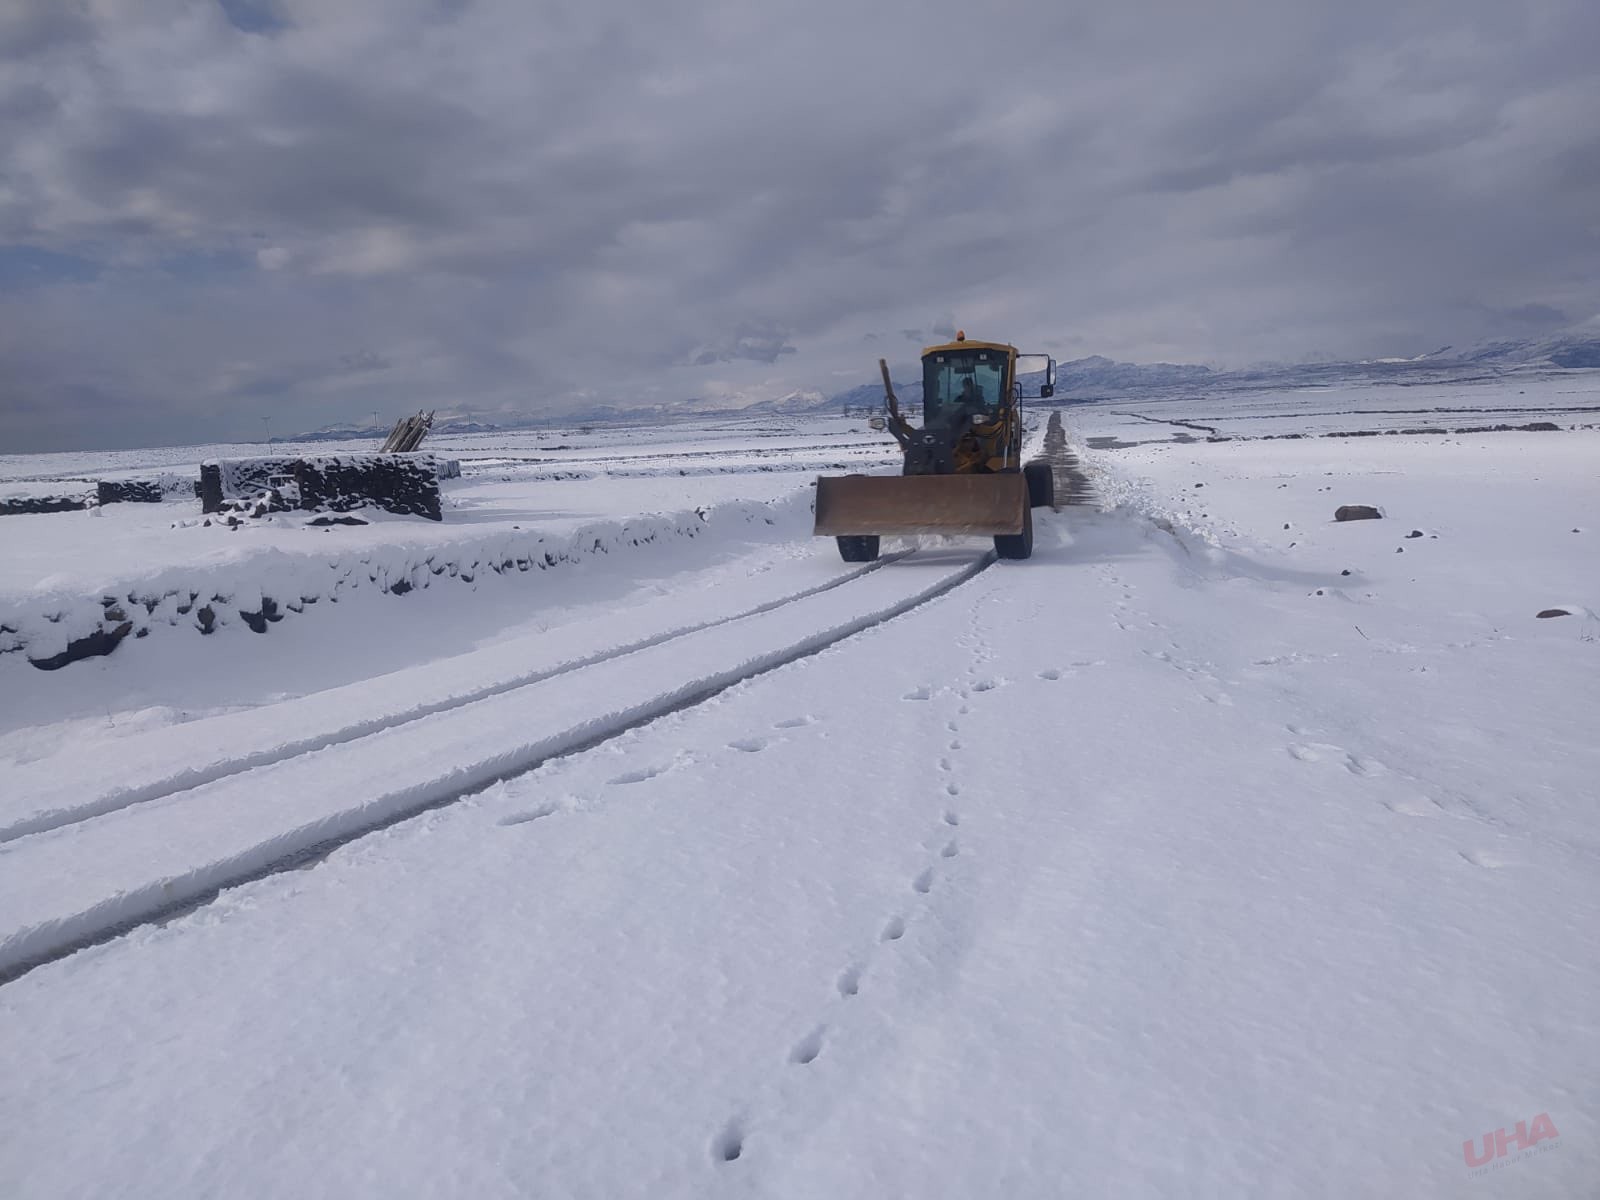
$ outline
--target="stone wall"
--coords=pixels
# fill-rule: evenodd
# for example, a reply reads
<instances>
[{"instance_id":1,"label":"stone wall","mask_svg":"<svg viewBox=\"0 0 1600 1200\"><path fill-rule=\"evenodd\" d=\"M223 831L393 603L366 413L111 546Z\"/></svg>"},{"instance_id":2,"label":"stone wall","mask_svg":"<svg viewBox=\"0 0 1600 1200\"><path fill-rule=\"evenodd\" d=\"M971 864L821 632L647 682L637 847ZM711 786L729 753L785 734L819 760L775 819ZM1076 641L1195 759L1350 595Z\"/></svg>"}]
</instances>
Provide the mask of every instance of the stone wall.
<instances>
[{"instance_id":1,"label":"stone wall","mask_svg":"<svg viewBox=\"0 0 1600 1200\"><path fill-rule=\"evenodd\" d=\"M442 463L430 455L352 454L296 458L280 457L210 460L202 464L200 487L203 513L220 513L230 500L249 500L277 490L286 506L311 511L346 511L371 505L393 513L422 516L435 521L443 519L438 479L453 465L458 475L459 464Z\"/></svg>"},{"instance_id":2,"label":"stone wall","mask_svg":"<svg viewBox=\"0 0 1600 1200\"><path fill-rule=\"evenodd\" d=\"M705 536L714 510L703 509L598 522L553 537L534 530L496 530L444 545L378 545L320 554L266 554L244 562L196 563L92 596L43 595L0 599L0 691L10 685L5 671L20 662L48 672L131 645L171 644L169 638L180 629L207 636L233 627L263 635L285 618L299 619L318 606L367 602L376 595L399 597L438 586L473 585L498 577L533 576L604 555L695 540ZM731 502L716 509L722 536L790 539L802 535L810 520L809 496L800 500ZM340 535L331 528L326 535L334 545Z\"/></svg>"},{"instance_id":3,"label":"stone wall","mask_svg":"<svg viewBox=\"0 0 1600 1200\"><path fill-rule=\"evenodd\" d=\"M83 495L35 495L18 497L0 497L0 515L31 515L83 510L89 507L90 497Z\"/></svg>"},{"instance_id":4,"label":"stone wall","mask_svg":"<svg viewBox=\"0 0 1600 1200\"><path fill-rule=\"evenodd\" d=\"M301 509L343 512L373 504L394 513L420 516L437 521L442 519L441 501L437 469L432 461L392 455L331 456L302 459L295 466Z\"/></svg>"}]
</instances>

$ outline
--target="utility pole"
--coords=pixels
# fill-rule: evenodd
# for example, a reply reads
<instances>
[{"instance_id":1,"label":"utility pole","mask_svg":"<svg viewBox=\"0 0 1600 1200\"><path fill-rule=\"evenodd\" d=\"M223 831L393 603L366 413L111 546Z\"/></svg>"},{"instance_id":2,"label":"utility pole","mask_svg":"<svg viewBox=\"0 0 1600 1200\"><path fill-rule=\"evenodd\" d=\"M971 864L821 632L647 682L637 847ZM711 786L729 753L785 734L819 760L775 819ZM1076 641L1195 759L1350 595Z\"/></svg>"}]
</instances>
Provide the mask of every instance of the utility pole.
<instances>
[{"instance_id":1,"label":"utility pole","mask_svg":"<svg viewBox=\"0 0 1600 1200\"><path fill-rule=\"evenodd\" d=\"M270 417L262 414L261 418L264 427L265 441L270 444L271 439L270 430Z\"/></svg>"}]
</instances>

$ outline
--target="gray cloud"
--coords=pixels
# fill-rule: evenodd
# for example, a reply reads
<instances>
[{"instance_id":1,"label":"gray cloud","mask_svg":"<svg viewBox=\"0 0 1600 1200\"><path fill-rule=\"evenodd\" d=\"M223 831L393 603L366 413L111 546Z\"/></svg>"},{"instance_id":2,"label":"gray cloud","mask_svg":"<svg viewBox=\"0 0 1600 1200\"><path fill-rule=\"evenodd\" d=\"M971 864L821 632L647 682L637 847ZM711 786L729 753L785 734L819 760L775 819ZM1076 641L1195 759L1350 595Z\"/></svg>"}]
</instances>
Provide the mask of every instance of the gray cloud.
<instances>
[{"instance_id":1,"label":"gray cloud","mask_svg":"<svg viewBox=\"0 0 1600 1200\"><path fill-rule=\"evenodd\" d=\"M285 28L288 23L279 5L272 0L217 0L230 23L243 32L267 34Z\"/></svg>"},{"instance_id":2,"label":"gray cloud","mask_svg":"<svg viewBox=\"0 0 1600 1200\"><path fill-rule=\"evenodd\" d=\"M1600 313L1599 75L1600 9L1585 0L1395 4L1142 3L1077 13L1045 0L1004 0L994 14L1015 36L950 38L970 25L970 4L780 0L751 11L694 0L667 9L567 0L531 7L514 0L147 0L139 5L13 0L0 11L0 370L0 445L23 448L102 438L123 442L243 435L268 405L286 428L441 403L556 411L580 395L599 401L780 393L874 372L864 333L897 329L912 343L966 332L1071 354L1199 361L1406 353ZM387 368L340 369L364 353Z\"/></svg>"},{"instance_id":3,"label":"gray cloud","mask_svg":"<svg viewBox=\"0 0 1600 1200\"><path fill-rule=\"evenodd\" d=\"M94 27L85 5L53 0L15 0L0 10L0 61L24 61L42 56L59 47L80 44L93 35Z\"/></svg>"},{"instance_id":4,"label":"gray cloud","mask_svg":"<svg viewBox=\"0 0 1600 1200\"><path fill-rule=\"evenodd\" d=\"M393 364L368 349L340 355L337 359L271 367L264 370L247 367L239 371L221 393L226 397L264 399L278 397L297 391L305 391L322 382L348 378L371 372L389 370Z\"/></svg>"},{"instance_id":5,"label":"gray cloud","mask_svg":"<svg viewBox=\"0 0 1600 1200\"><path fill-rule=\"evenodd\" d=\"M774 326L745 322L725 339L713 346L698 348L691 356L690 362L701 366L725 362L746 361L771 364L777 361L780 356L798 353L795 346L788 344L788 334Z\"/></svg>"}]
</instances>

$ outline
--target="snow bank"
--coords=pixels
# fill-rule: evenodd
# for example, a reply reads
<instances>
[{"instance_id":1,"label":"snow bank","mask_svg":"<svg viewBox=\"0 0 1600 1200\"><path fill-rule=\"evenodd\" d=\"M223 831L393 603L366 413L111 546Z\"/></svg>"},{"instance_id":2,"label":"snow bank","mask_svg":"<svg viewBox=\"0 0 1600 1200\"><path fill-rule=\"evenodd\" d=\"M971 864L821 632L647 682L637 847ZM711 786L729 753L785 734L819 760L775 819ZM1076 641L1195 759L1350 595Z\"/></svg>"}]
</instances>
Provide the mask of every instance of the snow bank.
<instances>
[{"instance_id":1,"label":"snow bank","mask_svg":"<svg viewBox=\"0 0 1600 1200\"><path fill-rule=\"evenodd\" d=\"M567 566L595 556L655 545L771 528L771 537L793 537L808 508L809 492L778 501L738 501L677 512L592 522L558 534L534 529L464 533L445 543L413 544L402 541L320 553L270 548L230 561L172 566L107 587L98 595L46 590L0 597L0 672L14 669L22 661L50 670L83 658L109 653L128 639L145 639L158 631L187 630L206 635L238 625L265 634L271 625L323 603L339 603L355 596L402 595L440 583L472 584L486 577L536 573Z\"/></svg>"}]
</instances>

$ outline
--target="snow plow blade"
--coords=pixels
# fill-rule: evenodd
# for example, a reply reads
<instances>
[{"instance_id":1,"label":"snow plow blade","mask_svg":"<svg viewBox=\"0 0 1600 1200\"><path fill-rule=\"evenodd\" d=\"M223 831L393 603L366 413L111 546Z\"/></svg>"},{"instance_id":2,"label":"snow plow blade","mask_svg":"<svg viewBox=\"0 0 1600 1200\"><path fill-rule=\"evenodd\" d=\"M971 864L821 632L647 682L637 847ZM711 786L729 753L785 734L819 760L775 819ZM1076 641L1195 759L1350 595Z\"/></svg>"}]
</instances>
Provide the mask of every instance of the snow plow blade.
<instances>
[{"instance_id":1,"label":"snow plow blade","mask_svg":"<svg viewBox=\"0 0 1600 1200\"><path fill-rule=\"evenodd\" d=\"M1022 532L1029 505L1026 481L1020 473L1002 474L818 477L814 534L824 536L923 534L968 535L1014 535Z\"/></svg>"}]
</instances>

